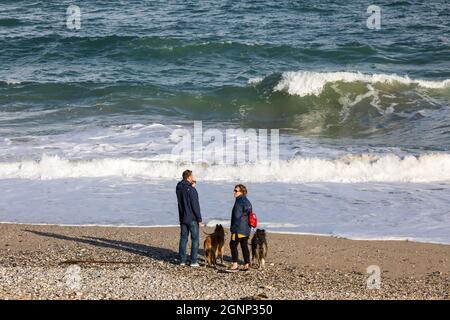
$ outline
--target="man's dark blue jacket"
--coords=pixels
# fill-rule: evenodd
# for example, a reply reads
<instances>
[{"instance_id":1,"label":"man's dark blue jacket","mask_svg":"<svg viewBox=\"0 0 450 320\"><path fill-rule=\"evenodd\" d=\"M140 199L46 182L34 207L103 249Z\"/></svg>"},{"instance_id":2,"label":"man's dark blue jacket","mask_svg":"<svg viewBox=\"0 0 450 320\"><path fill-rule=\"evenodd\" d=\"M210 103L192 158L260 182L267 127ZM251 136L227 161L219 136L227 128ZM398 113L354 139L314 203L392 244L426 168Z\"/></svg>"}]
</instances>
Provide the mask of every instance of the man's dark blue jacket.
<instances>
[{"instance_id":1,"label":"man's dark blue jacket","mask_svg":"<svg viewBox=\"0 0 450 320\"><path fill-rule=\"evenodd\" d=\"M182 180L177 184L176 191L177 198L178 202L179 220L180 224L189 224L193 221L201 222L202 220L200 209L198 194L196 189L186 180Z\"/></svg>"}]
</instances>

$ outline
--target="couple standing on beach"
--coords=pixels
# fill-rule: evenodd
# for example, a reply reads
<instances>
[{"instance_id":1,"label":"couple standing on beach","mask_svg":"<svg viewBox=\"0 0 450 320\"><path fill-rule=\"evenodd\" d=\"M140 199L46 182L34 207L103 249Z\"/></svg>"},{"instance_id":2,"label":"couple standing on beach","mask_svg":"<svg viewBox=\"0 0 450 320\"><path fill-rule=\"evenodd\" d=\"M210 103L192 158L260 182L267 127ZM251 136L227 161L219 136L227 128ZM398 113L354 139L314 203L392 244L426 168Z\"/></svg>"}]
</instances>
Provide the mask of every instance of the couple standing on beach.
<instances>
[{"instance_id":1,"label":"couple standing on beach","mask_svg":"<svg viewBox=\"0 0 450 320\"><path fill-rule=\"evenodd\" d=\"M195 267L199 266L197 259L199 244L199 227L203 226L198 194L195 187L196 183L191 170L185 170L182 175L182 180L177 185L176 192L178 203L179 219L181 231L180 233L179 254L180 264L185 266L187 261L186 250L189 235L190 233L192 242L190 266ZM248 270L250 265L250 254L248 246L248 242L251 232L251 228L248 223L248 216L252 210L252 206L250 202L247 198L247 188L241 184L237 184L234 189L235 203L233 207L230 227L231 237L230 246L233 263L229 270L234 271L238 271L238 246L240 243L244 258L244 263L243 270Z\"/></svg>"}]
</instances>

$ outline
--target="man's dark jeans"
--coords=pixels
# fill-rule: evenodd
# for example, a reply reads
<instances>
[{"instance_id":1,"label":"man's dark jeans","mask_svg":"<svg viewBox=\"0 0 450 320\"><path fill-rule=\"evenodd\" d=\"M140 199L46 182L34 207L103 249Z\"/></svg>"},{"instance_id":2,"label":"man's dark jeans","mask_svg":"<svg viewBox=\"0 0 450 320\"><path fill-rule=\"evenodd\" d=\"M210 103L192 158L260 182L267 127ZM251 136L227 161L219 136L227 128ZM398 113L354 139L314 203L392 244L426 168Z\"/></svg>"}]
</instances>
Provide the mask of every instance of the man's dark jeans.
<instances>
[{"instance_id":1,"label":"man's dark jeans","mask_svg":"<svg viewBox=\"0 0 450 320\"><path fill-rule=\"evenodd\" d=\"M197 221L192 221L191 224L181 224L181 229L179 247L179 257L181 263L187 263L186 250L189 234L191 234L192 245L191 246L191 264L197 263L197 258L199 246L199 225Z\"/></svg>"}]
</instances>

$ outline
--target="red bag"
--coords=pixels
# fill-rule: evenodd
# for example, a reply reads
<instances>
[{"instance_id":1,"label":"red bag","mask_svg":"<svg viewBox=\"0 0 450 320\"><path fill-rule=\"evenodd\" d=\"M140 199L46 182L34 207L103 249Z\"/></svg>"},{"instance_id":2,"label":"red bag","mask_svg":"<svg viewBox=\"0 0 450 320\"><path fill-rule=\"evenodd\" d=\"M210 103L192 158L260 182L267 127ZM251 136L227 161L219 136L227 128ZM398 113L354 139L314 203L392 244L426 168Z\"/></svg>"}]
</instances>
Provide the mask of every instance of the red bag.
<instances>
[{"instance_id":1,"label":"red bag","mask_svg":"<svg viewBox=\"0 0 450 320\"><path fill-rule=\"evenodd\" d=\"M257 217L256 215L252 210L249 215L249 226L253 228L256 228L257 226Z\"/></svg>"}]
</instances>

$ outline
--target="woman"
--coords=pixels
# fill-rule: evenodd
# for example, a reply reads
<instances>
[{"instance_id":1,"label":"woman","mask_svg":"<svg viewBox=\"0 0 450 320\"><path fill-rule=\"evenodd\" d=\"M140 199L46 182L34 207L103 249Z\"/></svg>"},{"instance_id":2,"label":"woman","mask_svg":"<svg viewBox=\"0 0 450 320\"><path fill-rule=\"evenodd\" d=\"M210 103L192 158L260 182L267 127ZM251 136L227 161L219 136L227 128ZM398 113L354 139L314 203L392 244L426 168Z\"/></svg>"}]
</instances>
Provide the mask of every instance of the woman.
<instances>
[{"instance_id":1,"label":"woman","mask_svg":"<svg viewBox=\"0 0 450 320\"><path fill-rule=\"evenodd\" d=\"M251 230L248 219L249 215L252 211L252 206L250 202L247 198L247 188L241 184L235 185L234 191L235 203L232 212L230 232L231 230L231 237L230 246L233 264L228 271L233 272L238 271L238 246L240 243L244 259L244 267L240 270L248 271L250 264L250 254L248 246L248 241L250 236Z\"/></svg>"}]
</instances>

